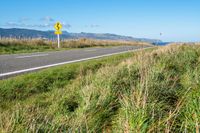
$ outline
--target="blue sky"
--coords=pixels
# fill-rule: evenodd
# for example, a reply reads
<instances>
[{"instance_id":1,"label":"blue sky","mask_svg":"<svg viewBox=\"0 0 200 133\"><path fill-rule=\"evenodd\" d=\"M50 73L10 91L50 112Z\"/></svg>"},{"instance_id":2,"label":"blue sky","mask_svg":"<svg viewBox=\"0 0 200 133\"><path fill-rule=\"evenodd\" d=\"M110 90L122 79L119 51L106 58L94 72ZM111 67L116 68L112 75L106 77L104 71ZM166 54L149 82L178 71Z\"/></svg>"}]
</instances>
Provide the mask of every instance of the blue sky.
<instances>
[{"instance_id":1,"label":"blue sky","mask_svg":"<svg viewBox=\"0 0 200 133\"><path fill-rule=\"evenodd\" d=\"M14 28L12 27L23 28L35 29L44 30L53 30L53 24L57 21L62 22L64 26L64 30L71 32L81 32L104 33L113 33L123 35L127 35L135 37L153 38L160 39L164 41L200 41L200 0L2 0L0 3L0 27L7 28Z\"/></svg>"}]
</instances>

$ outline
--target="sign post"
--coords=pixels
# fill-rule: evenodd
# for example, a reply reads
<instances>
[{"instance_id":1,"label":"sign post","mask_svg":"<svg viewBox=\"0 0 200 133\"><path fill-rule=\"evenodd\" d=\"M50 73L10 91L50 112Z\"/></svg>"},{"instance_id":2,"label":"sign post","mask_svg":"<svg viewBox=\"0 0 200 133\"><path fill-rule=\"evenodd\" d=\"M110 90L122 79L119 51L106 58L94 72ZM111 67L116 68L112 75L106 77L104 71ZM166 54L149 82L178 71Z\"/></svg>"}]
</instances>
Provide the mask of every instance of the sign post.
<instances>
[{"instance_id":1,"label":"sign post","mask_svg":"<svg viewBox=\"0 0 200 133\"><path fill-rule=\"evenodd\" d=\"M62 34L61 28L62 30L62 24L59 22L58 22L54 25L55 31L56 29L55 33L57 36L57 38L58 42L57 40L58 44L58 48L60 48L60 34Z\"/></svg>"},{"instance_id":2,"label":"sign post","mask_svg":"<svg viewBox=\"0 0 200 133\"><path fill-rule=\"evenodd\" d=\"M61 35L57 34L58 44L58 48L60 48L60 36Z\"/></svg>"}]
</instances>

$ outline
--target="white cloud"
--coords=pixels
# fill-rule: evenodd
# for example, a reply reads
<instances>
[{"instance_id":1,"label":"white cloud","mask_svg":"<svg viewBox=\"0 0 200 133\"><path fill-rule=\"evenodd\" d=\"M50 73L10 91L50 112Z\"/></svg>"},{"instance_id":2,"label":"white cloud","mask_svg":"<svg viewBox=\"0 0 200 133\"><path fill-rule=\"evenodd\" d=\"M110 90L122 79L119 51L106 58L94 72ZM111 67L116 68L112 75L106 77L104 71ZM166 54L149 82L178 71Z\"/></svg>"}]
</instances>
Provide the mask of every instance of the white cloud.
<instances>
[{"instance_id":1,"label":"white cloud","mask_svg":"<svg viewBox=\"0 0 200 133\"><path fill-rule=\"evenodd\" d=\"M53 28L54 24L55 23L50 23L36 24L30 24L15 22L8 22L4 24L4 26L9 27L13 27L17 28L15 27L22 28ZM71 25L67 23L63 22L63 24L62 22L63 28L67 29L71 28Z\"/></svg>"},{"instance_id":2,"label":"white cloud","mask_svg":"<svg viewBox=\"0 0 200 133\"><path fill-rule=\"evenodd\" d=\"M15 22L9 21L10 22L6 22L5 25L6 26L15 26L19 25Z\"/></svg>"},{"instance_id":3,"label":"white cloud","mask_svg":"<svg viewBox=\"0 0 200 133\"><path fill-rule=\"evenodd\" d=\"M22 17L24 18L20 18L18 22L20 23L24 23L30 20L31 20L31 19L27 17Z\"/></svg>"},{"instance_id":4,"label":"white cloud","mask_svg":"<svg viewBox=\"0 0 200 133\"><path fill-rule=\"evenodd\" d=\"M62 22L62 24L63 28L64 28L68 29L72 27L71 25L65 22Z\"/></svg>"},{"instance_id":5,"label":"white cloud","mask_svg":"<svg viewBox=\"0 0 200 133\"><path fill-rule=\"evenodd\" d=\"M47 16L40 19L41 21L42 19L42 22L40 21L35 24L31 24L31 23L27 21L31 20L31 19L24 17L25 18L20 18L19 20L15 22L16 21L11 21L7 22L2 26L5 26L11 28L44 28L53 29L55 22L55 20L51 17ZM63 29L67 29L71 28L71 25L65 22L63 22L62 21Z\"/></svg>"},{"instance_id":6,"label":"white cloud","mask_svg":"<svg viewBox=\"0 0 200 133\"><path fill-rule=\"evenodd\" d=\"M101 26L96 24L95 24L91 24L90 27L93 28L97 28Z\"/></svg>"},{"instance_id":7,"label":"white cloud","mask_svg":"<svg viewBox=\"0 0 200 133\"><path fill-rule=\"evenodd\" d=\"M86 28L99 28L101 26L97 24L92 24L90 25L85 25Z\"/></svg>"},{"instance_id":8,"label":"white cloud","mask_svg":"<svg viewBox=\"0 0 200 133\"><path fill-rule=\"evenodd\" d=\"M47 22L55 22L55 21L52 17L48 16L46 16L40 19L41 20Z\"/></svg>"}]
</instances>

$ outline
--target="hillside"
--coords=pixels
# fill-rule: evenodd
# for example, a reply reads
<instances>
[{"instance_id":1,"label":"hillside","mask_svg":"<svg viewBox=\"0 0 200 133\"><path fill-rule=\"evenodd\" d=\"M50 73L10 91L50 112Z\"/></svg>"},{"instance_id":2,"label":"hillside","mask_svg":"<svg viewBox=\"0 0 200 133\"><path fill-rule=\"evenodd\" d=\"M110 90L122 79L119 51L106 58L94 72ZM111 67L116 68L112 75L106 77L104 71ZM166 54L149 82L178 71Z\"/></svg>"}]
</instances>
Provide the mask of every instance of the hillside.
<instances>
[{"instance_id":1,"label":"hillside","mask_svg":"<svg viewBox=\"0 0 200 133\"><path fill-rule=\"evenodd\" d=\"M86 38L91 39L108 40L112 40L135 41L140 41L152 43L158 42L162 42L160 40L152 39L140 38L136 38L128 36L124 36L112 34L105 34L87 33L83 33L85 32L79 33L70 33L66 31L63 31L62 38L63 39L75 39ZM52 39L56 38L54 31L42 31L26 29L19 29L15 28L9 29L4 29L0 28L0 37L5 37L22 38L45 38Z\"/></svg>"},{"instance_id":2,"label":"hillside","mask_svg":"<svg viewBox=\"0 0 200 133\"><path fill-rule=\"evenodd\" d=\"M49 69L34 73L21 76L6 80L0 81L0 132L93 132L147 132L151 133L158 132L198 132L200 123L200 45L170 45L168 46L155 48L134 53L128 53L105 58L78 63L63 66Z\"/></svg>"}]
</instances>

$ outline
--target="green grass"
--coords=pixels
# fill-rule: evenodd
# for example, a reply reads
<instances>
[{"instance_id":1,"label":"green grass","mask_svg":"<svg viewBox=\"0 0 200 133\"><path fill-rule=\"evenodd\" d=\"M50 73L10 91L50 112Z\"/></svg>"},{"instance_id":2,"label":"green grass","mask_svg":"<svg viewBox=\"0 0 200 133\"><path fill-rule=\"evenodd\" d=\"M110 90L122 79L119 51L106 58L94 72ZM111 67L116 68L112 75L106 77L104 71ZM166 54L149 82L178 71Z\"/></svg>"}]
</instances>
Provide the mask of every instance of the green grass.
<instances>
[{"instance_id":1,"label":"green grass","mask_svg":"<svg viewBox=\"0 0 200 133\"><path fill-rule=\"evenodd\" d=\"M70 83L80 75L86 75L88 70L94 72L100 68L106 65L112 65L117 64L122 61L122 60L132 56L133 53L127 53L125 54L117 55L110 57L88 61L77 63L62 66L48 69L37 72L32 73L19 76L5 80L0 81L0 105L2 105L3 101L23 100L31 96L36 94L50 91L54 89L61 88Z\"/></svg>"},{"instance_id":2,"label":"green grass","mask_svg":"<svg viewBox=\"0 0 200 133\"><path fill-rule=\"evenodd\" d=\"M157 49L138 52L134 54L130 53L79 63L49 69L34 73L16 77L8 80L0 81L1 112L0 117L0 132L136 132L134 133L143 132L198 132L200 124L200 45L173 45L165 47L161 47Z\"/></svg>"}]
</instances>

